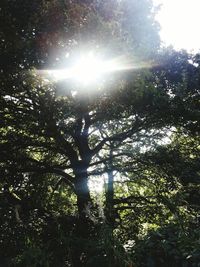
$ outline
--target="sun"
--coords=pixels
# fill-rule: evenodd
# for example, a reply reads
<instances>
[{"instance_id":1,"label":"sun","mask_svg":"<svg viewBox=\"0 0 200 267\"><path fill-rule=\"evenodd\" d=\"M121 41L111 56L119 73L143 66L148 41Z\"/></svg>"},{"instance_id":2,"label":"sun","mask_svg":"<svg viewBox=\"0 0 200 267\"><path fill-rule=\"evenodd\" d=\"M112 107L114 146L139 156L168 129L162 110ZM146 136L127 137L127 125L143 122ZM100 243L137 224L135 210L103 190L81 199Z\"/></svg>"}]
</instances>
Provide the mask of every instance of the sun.
<instances>
[{"instance_id":1,"label":"sun","mask_svg":"<svg viewBox=\"0 0 200 267\"><path fill-rule=\"evenodd\" d=\"M71 77L77 81L86 85L93 83L99 79L102 75L104 71L104 64L105 64L100 58L96 57L95 57L93 53L89 53L88 55L82 55L79 60L75 63L71 70Z\"/></svg>"},{"instance_id":2,"label":"sun","mask_svg":"<svg viewBox=\"0 0 200 267\"><path fill-rule=\"evenodd\" d=\"M134 64L132 63L123 56L113 59L106 59L108 60L103 59L99 56L95 55L92 51L87 53L83 53L67 68L51 70L39 71L40 74L44 75L47 79L55 81L68 80L75 82L82 86L91 85L98 83L103 80L106 75L113 72L127 70L135 68Z\"/></svg>"},{"instance_id":3,"label":"sun","mask_svg":"<svg viewBox=\"0 0 200 267\"><path fill-rule=\"evenodd\" d=\"M85 85L93 84L95 83L102 78L102 77L104 73L113 71L117 66L111 61L105 61L98 57L93 54L95 53L89 52L90 53L82 54L72 65L72 66L65 69L55 70L49 70L48 72L49 76L53 78L55 80L71 80L84 86Z\"/></svg>"}]
</instances>

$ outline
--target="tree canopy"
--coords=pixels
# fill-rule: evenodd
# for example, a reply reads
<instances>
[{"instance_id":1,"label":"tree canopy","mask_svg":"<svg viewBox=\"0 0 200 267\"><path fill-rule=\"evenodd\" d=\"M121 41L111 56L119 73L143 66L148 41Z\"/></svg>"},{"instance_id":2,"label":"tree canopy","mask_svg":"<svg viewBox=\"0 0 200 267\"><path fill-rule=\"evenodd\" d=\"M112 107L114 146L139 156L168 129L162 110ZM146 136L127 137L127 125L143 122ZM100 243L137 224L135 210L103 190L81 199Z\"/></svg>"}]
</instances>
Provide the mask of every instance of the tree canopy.
<instances>
[{"instance_id":1,"label":"tree canopy","mask_svg":"<svg viewBox=\"0 0 200 267\"><path fill-rule=\"evenodd\" d=\"M184 51L175 51L171 48L161 49L159 37L159 27L154 19L155 11L151 0L96 1L40 0L31 2L26 0L12 1L3 0L0 4L2 27L0 31L2 59L0 69L0 138L0 182L1 188L0 203L0 258L3 266L72 266L76 267L105 266L125 267L136 266L197 266L200 258L199 243L199 148L199 94L200 80L199 55L191 55ZM56 80L45 74L68 67L84 53L88 55L91 51L105 59L123 63L126 68L108 73L94 84L86 84L68 79Z\"/></svg>"}]
</instances>

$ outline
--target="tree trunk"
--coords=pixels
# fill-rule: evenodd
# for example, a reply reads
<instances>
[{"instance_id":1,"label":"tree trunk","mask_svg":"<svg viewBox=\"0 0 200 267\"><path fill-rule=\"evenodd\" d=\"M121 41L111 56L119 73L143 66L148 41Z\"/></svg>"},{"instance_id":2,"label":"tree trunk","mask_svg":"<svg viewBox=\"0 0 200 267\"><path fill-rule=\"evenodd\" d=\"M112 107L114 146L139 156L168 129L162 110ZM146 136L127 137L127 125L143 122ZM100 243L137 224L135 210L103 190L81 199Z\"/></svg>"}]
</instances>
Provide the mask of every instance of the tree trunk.
<instances>
[{"instance_id":1,"label":"tree trunk","mask_svg":"<svg viewBox=\"0 0 200 267\"><path fill-rule=\"evenodd\" d=\"M114 210L114 179L112 159L113 153L113 148L111 143L110 146L110 159L107 166L109 170L107 173L108 177L108 181L105 194L106 198L105 207L105 214L106 222L109 228L110 236L110 243L111 245L107 252L108 262L109 266L116 266L115 263L114 246L114 242L113 231L115 227L115 224L116 214Z\"/></svg>"},{"instance_id":2,"label":"tree trunk","mask_svg":"<svg viewBox=\"0 0 200 267\"><path fill-rule=\"evenodd\" d=\"M114 253L114 245L113 232L115 225L115 217L113 204L114 190L113 184L114 180L113 172L109 170L108 175L108 182L106 190L106 197L105 210L105 214L106 222L108 226L110 238L110 248L108 248L107 254L109 265L110 266L115 266Z\"/></svg>"},{"instance_id":3,"label":"tree trunk","mask_svg":"<svg viewBox=\"0 0 200 267\"><path fill-rule=\"evenodd\" d=\"M74 232L75 236L75 239L73 243L72 253L72 257L73 267L85 267L89 256L89 252L87 247L88 243L88 239L89 240L92 233L91 229L92 227L92 223L89 216L89 212L92 205L88 184L87 164L85 164L81 161L80 161L77 167L74 171L76 179L75 188L77 197L78 217Z\"/></svg>"},{"instance_id":4,"label":"tree trunk","mask_svg":"<svg viewBox=\"0 0 200 267\"><path fill-rule=\"evenodd\" d=\"M115 220L114 205L113 201L114 197L114 182L113 165L112 159L113 155L113 146L114 145L110 144L110 151L109 155L110 159L108 163L107 167L109 171L107 173L108 177L108 181L105 194L106 195L105 212L106 221L108 225L112 228L114 228Z\"/></svg>"},{"instance_id":5,"label":"tree trunk","mask_svg":"<svg viewBox=\"0 0 200 267\"><path fill-rule=\"evenodd\" d=\"M106 190L106 195L105 212L106 222L110 225L108 226L114 227L115 216L114 215L113 199L114 197L114 189L113 184L114 180L114 176L112 171L109 171L108 174L108 182Z\"/></svg>"}]
</instances>

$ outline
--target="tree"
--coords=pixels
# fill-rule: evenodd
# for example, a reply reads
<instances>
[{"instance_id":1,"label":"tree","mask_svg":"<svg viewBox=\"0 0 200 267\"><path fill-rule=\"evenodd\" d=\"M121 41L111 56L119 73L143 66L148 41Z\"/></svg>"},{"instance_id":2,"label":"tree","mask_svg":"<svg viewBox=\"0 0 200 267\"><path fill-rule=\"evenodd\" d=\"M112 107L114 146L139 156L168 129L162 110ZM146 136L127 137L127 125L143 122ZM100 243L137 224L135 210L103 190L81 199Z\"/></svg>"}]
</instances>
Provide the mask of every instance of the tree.
<instances>
[{"instance_id":1,"label":"tree","mask_svg":"<svg viewBox=\"0 0 200 267\"><path fill-rule=\"evenodd\" d=\"M103 219L98 214L97 204L88 185L89 177L98 176L100 180L105 172L109 175L107 187L105 210L105 221L111 229L111 236L114 240L113 231L119 218L118 211L127 209L122 203L129 203L130 197L135 200L136 196L121 197L124 192L116 188L114 176L116 172L123 180L133 172L139 172L146 167L142 161L143 154L140 147L148 146L152 147L168 131L175 127L181 127L188 131L197 127L197 96L199 84L199 67L189 62L190 56L185 53L171 52L164 54L156 54L159 42L157 27L153 19L151 1L112 1L53 1L38 1L30 5L28 1L17 3L3 2L2 7L4 13L2 17L8 21L6 28L1 31L4 62L1 68L1 141L1 160L2 194L17 192L21 208L19 212L20 219L25 222L25 211L28 211L27 218L34 221L36 230L42 235L45 231L49 233L55 225L68 232L71 237L67 239L65 234L61 246L66 256L59 262L47 255L42 264L49 262L63 266L71 263L74 267L93 266L96 258L100 265L109 266L108 251L96 241L102 231L101 223ZM138 62L147 62L142 69L111 75L106 84L102 81L95 92L89 94L89 88L80 88L76 84L61 82L51 84L35 74L34 68L40 69L61 67L65 62L61 58L68 52L72 59L80 49L89 49L93 47L105 56L117 57L123 54ZM112 245L110 254L112 265L123 266L115 257ZM32 236L28 228L30 240L36 250L35 232ZM41 198L37 204L31 203L29 199L40 199L33 195L41 193ZM35 208L37 211L37 218L33 218ZM24 241L26 238L26 226L24 230ZM72 91L77 91L77 96L72 95ZM8 199L6 206L12 206ZM61 195L55 197L59 189ZM54 215L57 208L59 216ZM9 216L6 212L6 224ZM49 223L49 228L45 226L45 222ZM55 236L60 233L55 231ZM42 218L43 222L38 222Z\"/></svg>"},{"instance_id":2,"label":"tree","mask_svg":"<svg viewBox=\"0 0 200 267\"><path fill-rule=\"evenodd\" d=\"M151 174L151 180L143 178L143 183L148 184L148 194L142 193L143 200L149 203L140 208L140 211L148 212L148 218L144 221L150 225L147 229L147 235L137 240L137 245L135 245L135 262L139 262L138 266L150 266L153 264L156 266L184 266L198 265L200 253L198 248L199 228L199 218L198 220L199 206L198 196L199 188L199 161L198 163L199 138L180 134L174 136L172 143L162 147L158 147L156 151L152 152L148 152L144 159L147 165L147 169ZM137 214L138 210L133 207L134 213ZM130 230L125 233L130 235ZM139 218L145 218L140 215ZM145 259L142 255L146 255ZM129 225L131 220L129 218Z\"/></svg>"}]
</instances>

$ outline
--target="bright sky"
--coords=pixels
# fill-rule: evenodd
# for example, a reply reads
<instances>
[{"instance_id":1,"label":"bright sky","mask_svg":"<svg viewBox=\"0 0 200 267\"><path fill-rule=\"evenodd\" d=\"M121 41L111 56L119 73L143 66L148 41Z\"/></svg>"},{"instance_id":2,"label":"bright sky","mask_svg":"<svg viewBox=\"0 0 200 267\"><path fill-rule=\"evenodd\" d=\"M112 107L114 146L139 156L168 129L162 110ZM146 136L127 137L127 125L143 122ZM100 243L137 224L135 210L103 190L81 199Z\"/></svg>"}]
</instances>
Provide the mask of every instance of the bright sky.
<instances>
[{"instance_id":1,"label":"bright sky","mask_svg":"<svg viewBox=\"0 0 200 267\"><path fill-rule=\"evenodd\" d=\"M200 50L200 0L154 0L155 4L159 3L162 4L161 9L157 16L157 19L161 25L161 30L160 34L163 42L168 45L172 44L176 49L186 49L189 51L193 50L196 51Z\"/></svg>"}]
</instances>

